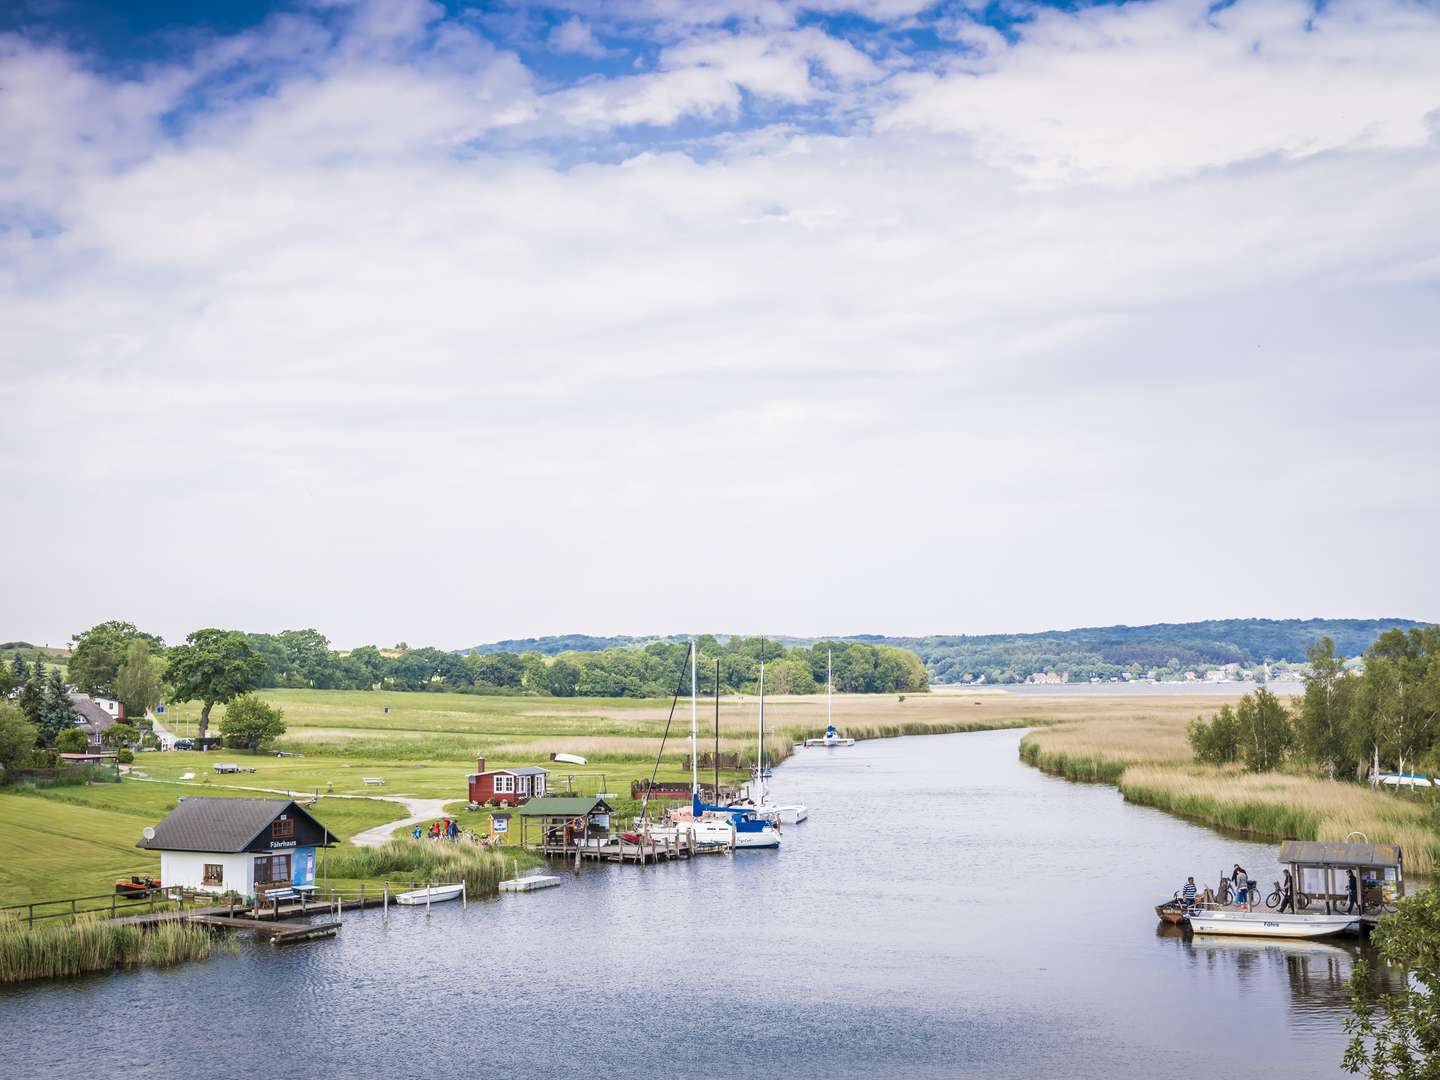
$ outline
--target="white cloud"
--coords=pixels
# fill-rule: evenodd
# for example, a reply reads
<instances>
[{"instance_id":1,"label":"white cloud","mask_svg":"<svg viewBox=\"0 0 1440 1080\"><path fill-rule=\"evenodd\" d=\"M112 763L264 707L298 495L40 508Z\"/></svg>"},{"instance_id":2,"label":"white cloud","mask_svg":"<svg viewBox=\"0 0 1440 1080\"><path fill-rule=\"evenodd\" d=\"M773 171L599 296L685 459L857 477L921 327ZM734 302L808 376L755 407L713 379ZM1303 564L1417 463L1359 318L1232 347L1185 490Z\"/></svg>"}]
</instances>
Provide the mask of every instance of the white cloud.
<instances>
[{"instance_id":1,"label":"white cloud","mask_svg":"<svg viewBox=\"0 0 1440 1080\"><path fill-rule=\"evenodd\" d=\"M304 48L281 48L265 29L127 83L93 73L79 58L10 39L0 117L7 222L0 234L0 368L7 390L0 479L20 513L8 541L10 633L56 639L95 618L130 616L173 637L198 624L320 625L342 640L469 640L572 629L974 630L1227 614L1432 614L1440 603L1419 538L1440 524L1435 424L1440 145L1422 134L1430 75L1408 65L1440 36L1428 15L1401 4L1328 9L1303 39L1288 12L1237 5L1199 26L1189 5L1040 18L1019 42L930 78L893 78L860 48L814 28L698 30L667 44L654 72L543 92L515 57L423 7L307 23ZM609 128L744 114L750 97L852 117L836 134L809 132L797 121L710 138L687 151L608 144ZM158 120L199 86L209 102L176 128ZM1282 59L1258 69L1234 47L1240 34ZM238 56L266 58L264 93L235 68ZM1168 104L1188 137L1143 129ZM1046 85L1056 124L1034 117ZM1337 113L1327 81L1348 90Z\"/></svg>"},{"instance_id":2,"label":"white cloud","mask_svg":"<svg viewBox=\"0 0 1440 1080\"><path fill-rule=\"evenodd\" d=\"M573 16L552 28L547 37L547 43L552 51L563 54L572 54L598 58L606 56L608 51L596 37L588 25L579 16Z\"/></svg>"},{"instance_id":3,"label":"white cloud","mask_svg":"<svg viewBox=\"0 0 1440 1080\"><path fill-rule=\"evenodd\" d=\"M902 75L891 88L897 103L879 118L879 125L971 136L982 157L1047 182L1082 178L1143 182L1270 156L1297 157L1341 149L1416 149L1433 139L1440 110L1440 66L1433 61L1440 42L1440 11L1426 5L1359 0L1336 0L1319 10L1299 0L1242 0L1218 10L1208 0L1095 6L1073 14L1039 8L1014 46L1001 47L989 28L975 27L984 55L956 57L944 72Z\"/></svg>"}]
</instances>

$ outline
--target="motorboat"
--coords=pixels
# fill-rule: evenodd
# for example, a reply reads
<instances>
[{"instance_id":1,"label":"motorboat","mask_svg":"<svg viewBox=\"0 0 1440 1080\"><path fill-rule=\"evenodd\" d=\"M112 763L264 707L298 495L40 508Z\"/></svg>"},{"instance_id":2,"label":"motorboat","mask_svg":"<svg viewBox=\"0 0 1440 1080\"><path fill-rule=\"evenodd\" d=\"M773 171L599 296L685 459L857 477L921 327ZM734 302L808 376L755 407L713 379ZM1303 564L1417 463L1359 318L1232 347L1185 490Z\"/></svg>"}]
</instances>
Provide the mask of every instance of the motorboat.
<instances>
[{"instance_id":1,"label":"motorboat","mask_svg":"<svg viewBox=\"0 0 1440 1080\"><path fill-rule=\"evenodd\" d=\"M439 884L397 894L394 899L397 904L408 906L419 906L453 900L461 897L464 890L463 883Z\"/></svg>"},{"instance_id":2,"label":"motorboat","mask_svg":"<svg viewBox=\"0 0 1440 1080\"><path fill-rule=\"evenodd\" d=\"M1193 933L1283 939L1304 939L1324 937L1346 932L1359 927L1359 916L1352 914L1299 914L1222 909L1209 909L1202 907L1193 909L1187 914L1186 919Z\"/></svg>"}]
</instances>

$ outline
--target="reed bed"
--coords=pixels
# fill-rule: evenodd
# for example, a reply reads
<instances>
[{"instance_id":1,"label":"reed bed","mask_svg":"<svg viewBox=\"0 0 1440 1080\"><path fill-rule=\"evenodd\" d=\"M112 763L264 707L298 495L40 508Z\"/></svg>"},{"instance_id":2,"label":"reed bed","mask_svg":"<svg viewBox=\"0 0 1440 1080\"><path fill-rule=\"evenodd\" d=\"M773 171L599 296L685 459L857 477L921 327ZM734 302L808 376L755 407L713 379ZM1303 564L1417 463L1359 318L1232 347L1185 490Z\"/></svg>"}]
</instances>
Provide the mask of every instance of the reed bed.
<instances>
[{"instance_id":1,"label":"reed bed","mask_svg":"<svg viewBox=\"0 0 1440 1080\"><path fill-rule=\"evenodd\" d=\"M175 918L144 927L82 917L69 922L54 922L33 926L11 917L0 921L0 983L13 983L52 978L61 978L131 966L168 967L209 957L217 945L209 929Z\"/></svg>"},{"instance_id":2,"label":"reed bed","mask_svg":"<svg viewBox=\"0 0 1440 1080\"><path fill-rule=\"evenodd\" d=\"M452 843L396 838L377 848L340 847L330 852L328 872L331 877L376 881L388 879L412 879L418 883L465 883L469 896L497 895L499 883L507 877L517 859L529 866L534 860L526 853L517 853L516 849L496 850L465 843Z\"/></svg>"},{"instance_id":3,"label":"reed bed","mask_svg":"<svg viewBox=\"0 0 1440 1080\"><path fill-rule=\"evenodd\" d=\"M1429 800L1371 790L1359 785L1291 774L1253 773L1210 767L1133 766L1126 769L1118 784L1126 799L1208 824L1274 839L1290 838L1343 841L1352 830L1362 832L1371 842L1400 844L1404 851L1407 869L1429 875L1435 867L1437 836L1432 825L1432 810Z\"/></svg>"}]
</instances>

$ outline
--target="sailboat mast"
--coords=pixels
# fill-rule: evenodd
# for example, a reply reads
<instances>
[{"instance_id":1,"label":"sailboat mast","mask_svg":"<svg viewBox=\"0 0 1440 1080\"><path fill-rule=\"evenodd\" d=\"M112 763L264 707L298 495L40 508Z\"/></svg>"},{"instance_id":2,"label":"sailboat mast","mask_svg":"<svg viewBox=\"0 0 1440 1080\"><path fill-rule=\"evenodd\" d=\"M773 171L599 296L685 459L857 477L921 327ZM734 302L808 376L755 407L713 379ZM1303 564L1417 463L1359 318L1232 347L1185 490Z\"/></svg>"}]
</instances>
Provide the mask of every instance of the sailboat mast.
<instances>
[{"instance_id":1,"label":"sailboat mast","mask_svg":"<svg viewBox=\"0 0 1440 1080\"><path fill-rule=\"evenodd\" d=\"M757 731L757 757L755 783L752 797L756 804L760 803L763 791L763 772L764 766L763 755L764 713L764 685L765 665L762 646L762 654L760 664L759 687L759 709Z\"/></svg>"},{"instance_id":2,"label":"sailboat mast","mask_svg":"<svg viewBox=\"0 0 1440 1080\"><path fill-rule=\"evenodd\" d=\"M827 648L827 727L832 724L832 689L833 685L832 672L832 649Z\"/></svg>"},{"instance_id":3,"label":"sailboat mast","mask_svg":"<svg viewBox=\"0 0 1440 1080\"><path fill-rule=\"evenodd\" d=\"M697 671L697 662L695 642L692 637L690 648L691 672L691 703L692 721L690 742L692 770L692 795L698 795L698 748L697 744L698 732Z\"/></svg>"},{"instance_id":4,"label":"sailboat mast","mask_svg":"<svg viewBox=\"0 0 1440 1080\"><path fill-rule=\"evenodd\" d=\"M714 787L713 796L717 804L719 800L720 746L720 700L721 662L718 657L716 661L715 684L715 740L713 764L714 768Z\"/></svg>"}]
</instances>

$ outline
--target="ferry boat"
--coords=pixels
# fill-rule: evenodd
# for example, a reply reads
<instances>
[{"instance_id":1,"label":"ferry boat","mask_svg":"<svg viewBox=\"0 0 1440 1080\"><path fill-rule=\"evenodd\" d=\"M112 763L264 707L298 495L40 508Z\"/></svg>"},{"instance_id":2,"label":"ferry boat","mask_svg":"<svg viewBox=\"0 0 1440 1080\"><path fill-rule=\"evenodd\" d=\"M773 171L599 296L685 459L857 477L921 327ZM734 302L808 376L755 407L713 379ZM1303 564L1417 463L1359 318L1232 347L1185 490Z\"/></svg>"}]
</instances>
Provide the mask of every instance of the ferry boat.
<instances>
[{"instance_id":1,"label":"ferry boat","mask_svg":"<svg viewBox=\"0 0 1440 1080\"><path fill-rule=\"evenodd\" d=\"M1206 909L1202 907L1190 911L1185 918L1194 934L1223 935L1285 939L1306 939L1330 936L1359 929L1360 916L1352 914L1298 914L1236 910Z\"/></svg>"}]
</instances>

